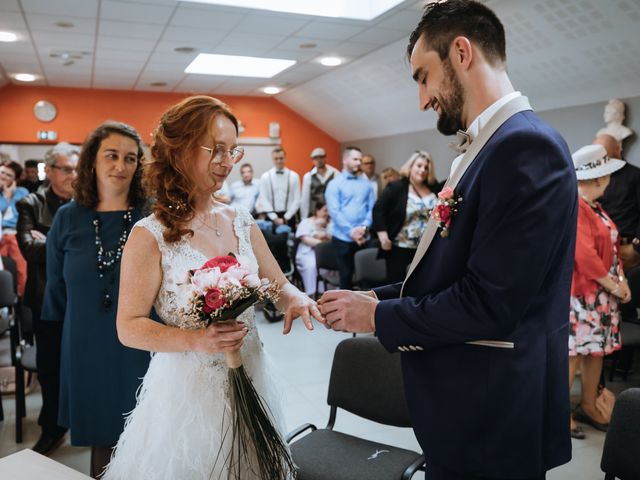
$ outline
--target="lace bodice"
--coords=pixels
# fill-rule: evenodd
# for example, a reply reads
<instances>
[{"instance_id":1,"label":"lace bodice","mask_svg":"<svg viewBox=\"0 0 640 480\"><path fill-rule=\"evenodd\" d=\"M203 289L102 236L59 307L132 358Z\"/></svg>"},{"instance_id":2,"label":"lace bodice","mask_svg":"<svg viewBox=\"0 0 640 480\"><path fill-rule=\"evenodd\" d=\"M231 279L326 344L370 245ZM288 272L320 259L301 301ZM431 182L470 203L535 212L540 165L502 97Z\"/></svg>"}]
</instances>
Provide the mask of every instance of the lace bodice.
<instances>
[{"instance_id":1,"label":"lace bodice","mask_svg":"<svg viewBox=\"0 0 640 480\"><path fill-rule=\"evenodd\" d=\"M148 230L155 238L161 254L162 282L154 304L156 312L165 324L187 329L200 328L206 326L195 321L186 314L189 309L190 295L187 284L189 270L199 268L209 259L199 251L192 247L188 239L184 237L179 241L172 243L165 242L163 235L165 228L153 214L136 223L133 228L142 227ZM253 252L250 239L250 231L253 219L248 211L242 207L235 207L236 214L233 221L234 233L238 240L238 249L239 259L244 266L254 273L258 273L258 264ZM249 335L255 334L254 319L254 308L249 308L238 318L244 321L250 329Z\"/></svg>"}]
</instances>

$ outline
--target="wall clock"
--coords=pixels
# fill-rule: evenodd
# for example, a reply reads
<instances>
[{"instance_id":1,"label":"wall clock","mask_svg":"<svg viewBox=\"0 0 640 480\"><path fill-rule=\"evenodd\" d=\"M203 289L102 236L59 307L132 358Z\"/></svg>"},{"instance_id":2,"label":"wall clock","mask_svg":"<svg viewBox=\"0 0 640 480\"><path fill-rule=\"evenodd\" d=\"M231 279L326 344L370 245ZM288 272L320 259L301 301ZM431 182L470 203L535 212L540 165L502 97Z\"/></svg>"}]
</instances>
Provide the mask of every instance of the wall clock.
<instances>
[{"instance_id":1,"label":"wall clock","mask_svg":"<svg viewBox=\"0 0 640 480\"><path fill-rule=\"evenodd\" d=\"M50 122L56 118L57 114L57 108L52 102L44 100L39 100L34 106L34 114L37 119L43 122Z\"/></svg>"}]
</instances>

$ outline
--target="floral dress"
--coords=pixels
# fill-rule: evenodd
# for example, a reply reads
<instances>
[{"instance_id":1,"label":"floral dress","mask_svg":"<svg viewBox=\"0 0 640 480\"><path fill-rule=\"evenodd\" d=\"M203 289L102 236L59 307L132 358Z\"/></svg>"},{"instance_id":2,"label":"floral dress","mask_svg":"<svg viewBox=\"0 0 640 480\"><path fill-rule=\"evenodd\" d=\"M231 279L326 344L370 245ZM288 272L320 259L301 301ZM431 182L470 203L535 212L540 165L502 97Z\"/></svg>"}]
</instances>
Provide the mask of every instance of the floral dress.
<instances>
[{"instance_id":1,"label":"floral dress","mask_svg":"<svg viewBox=\"0 0 640 480\"><path fill-rule=\"evenodd\" d=\"M570 323L569 356L584 355L602 356L608 355L621 348L621 337L619 327L621 316L618 298L611 294L598 284L597 290L593 293L583 296L571 296L570 303ZM611 220L598 205L593 209L610 231L613 248L613 259L609 274L615 277L622 275L617 244L618 232Z\"/></svg>"},{"instance_id":2,"label":"floral dress","mask_svg":"<svg viewBox=\"0 0 640 480\"><path fill-rule=\"evenodd\" d=\"M427 224L431 210L435 207L437 200L436 194L431 193L421 198L417 195L410 191L407 198L406 217L403 227L394 240L395 245L402 248L412 249L416 249Z\"/></svg>"}]
</instances>

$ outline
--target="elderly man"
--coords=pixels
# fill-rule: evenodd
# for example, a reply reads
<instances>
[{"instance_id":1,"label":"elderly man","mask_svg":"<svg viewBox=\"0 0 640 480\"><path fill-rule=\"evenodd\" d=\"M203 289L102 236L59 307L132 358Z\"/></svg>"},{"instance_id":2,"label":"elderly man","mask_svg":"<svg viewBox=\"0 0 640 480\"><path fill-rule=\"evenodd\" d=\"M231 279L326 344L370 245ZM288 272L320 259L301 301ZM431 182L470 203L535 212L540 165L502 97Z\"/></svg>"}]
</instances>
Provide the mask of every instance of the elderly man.
<instances>
[{"instance_id":1,"label":"elderly man","mask_svg":"<svg viewBox=\"0 0 640 480\"><path fill-rule=\"evenodd\" d=\"M49 185L23 198L16 206L18 211L17 238L20 249L27 262L28 268L28 276L24 300L25 304L32 309L37 346L37 370L42 393L42 407L38 422L42 429L40 438L32 449L36 452L47 455L63 442L66 429L57 424L58 410L60 355L60 346L62 330L62 322L39 322L46 281L46 236L58 209L72 198L74 192L72 183L76 176L76 166L78 159L78 148L67 143L59 143L45 154L45 171L49 181Z\"/></svg>"},{"instance_id":2,"label":"elderly man","mask_svg":"<svg viewBox=\"0 0 640 480\"><path fill-rule=\"evenodd\" d=\"M311 153L311 157L314 167L303 176L302 184L301 205L300 207L301 219L305 219L314 213L315 207L318 202L326 203L324 194L328 183L337 175L340 173L337 169L326 163L326 153L323 148L317 147Z\"/></svg>"}]
</instances>

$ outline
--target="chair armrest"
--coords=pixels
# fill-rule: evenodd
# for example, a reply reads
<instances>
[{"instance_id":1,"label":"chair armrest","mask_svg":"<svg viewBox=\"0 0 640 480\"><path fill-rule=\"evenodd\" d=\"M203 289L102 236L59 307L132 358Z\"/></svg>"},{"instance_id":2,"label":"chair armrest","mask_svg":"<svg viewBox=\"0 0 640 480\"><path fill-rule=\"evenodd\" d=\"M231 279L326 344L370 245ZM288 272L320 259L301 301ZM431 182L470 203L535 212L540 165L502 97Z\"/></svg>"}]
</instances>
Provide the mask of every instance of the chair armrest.
<instances>
[{"instance_id":1,"label":"chair armrest","mask_svg":"<svg viewBox=\"0 0 640 480\"><path fill-rule=\"evenodd\" d=\"M292 440L296 437L303 433L304 431L309 430L313 431L317 430L317 427L312 424L308 423L302 425L286 435L285 439L287 443L291 443Z\"/></svg>"}]
</instances>

